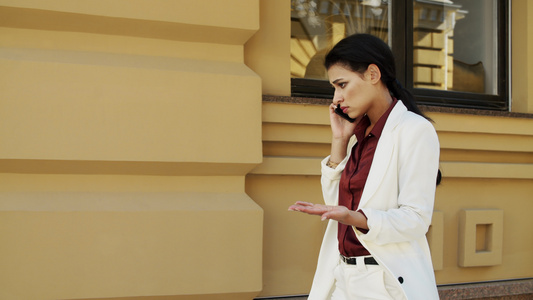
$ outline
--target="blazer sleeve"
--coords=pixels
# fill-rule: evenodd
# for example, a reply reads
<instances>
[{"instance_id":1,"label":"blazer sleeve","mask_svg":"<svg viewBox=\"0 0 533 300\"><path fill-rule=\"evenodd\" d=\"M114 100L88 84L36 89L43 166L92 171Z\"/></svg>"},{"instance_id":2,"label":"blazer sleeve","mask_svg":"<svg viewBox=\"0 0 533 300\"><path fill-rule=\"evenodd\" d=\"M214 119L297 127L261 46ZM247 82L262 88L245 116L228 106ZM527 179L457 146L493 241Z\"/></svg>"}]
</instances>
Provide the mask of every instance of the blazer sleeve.
<instances>
[{"instance_id":1,"label":"blazer sleeve","mask_svg":"<svg viewBox=\"0 0 533 300\"><path fill-rule=\"evenodd\" d=\"M339 187L340 179L343 171L349 159L352 147L355 145L356 141L355 136L353 135L348 144L347 152L348 154L338 166L334 169L326 165L330 157L329 155L321 161L321 182L322 190L324 201L326 205L338 205Z\"/></svg>"},{"instance_id":2,"label":"blazer sleeve","mask_svg":"<svg viewBox=\"0 0 533 300\"><path fill-rule=\"evenodd\" d=\"M396 141L398 145L397 162L397 170L391 168L390 172L397 172L397 183L390 184L397 184L397 199L382 199L396 204L386 210L367 208L362 209L367 218L369 230L366 234L357 231L359 238L381 245L389 243L405 242L417 239L425 235L431 222L434 203L440 148L437 135L431 123L423 119L423 122L407 122L408 127L403 125L396 137Z\"/></svg>"}]
</instances>

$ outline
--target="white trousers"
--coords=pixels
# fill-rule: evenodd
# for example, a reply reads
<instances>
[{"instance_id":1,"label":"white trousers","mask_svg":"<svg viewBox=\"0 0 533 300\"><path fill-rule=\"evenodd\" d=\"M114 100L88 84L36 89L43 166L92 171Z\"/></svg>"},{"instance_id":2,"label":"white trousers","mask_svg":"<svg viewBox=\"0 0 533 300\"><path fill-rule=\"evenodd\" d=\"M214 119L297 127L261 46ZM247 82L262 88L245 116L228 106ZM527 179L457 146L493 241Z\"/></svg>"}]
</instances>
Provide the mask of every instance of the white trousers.
<instances>
[{"instance_id":1,"label":"white trousers","mask_svg":"<svg viewBox=\"0 0 533 300\"><path fill-rule=\"evenodd\" d=\"M398 284L396 279L391 276L379 265L364 265L364 257L357 257L357 265L349 265L340 260L338 265L335 269L334 274L336 282L334 290L330 300L404 300L406 299L402 290Z\"/></svg>"}]
</instances>

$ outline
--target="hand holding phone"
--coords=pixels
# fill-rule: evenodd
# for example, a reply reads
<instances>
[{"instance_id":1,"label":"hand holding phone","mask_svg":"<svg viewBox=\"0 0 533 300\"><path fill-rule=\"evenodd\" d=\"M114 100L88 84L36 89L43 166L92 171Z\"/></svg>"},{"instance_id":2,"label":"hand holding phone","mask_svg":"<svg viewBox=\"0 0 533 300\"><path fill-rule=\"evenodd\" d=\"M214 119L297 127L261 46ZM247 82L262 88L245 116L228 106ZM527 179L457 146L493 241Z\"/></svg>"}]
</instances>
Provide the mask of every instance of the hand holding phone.
<instances>
[{"instance_id":1,"label":"hand holding phone","mask_svg":"<svg viewBox=\"0 0 533 300\"><path fill-rule=\"evenodd\" d=\"M335 111L336 115L337 114L343 118L351 123L355 122L357 120L350 117L345 113L344 113L340 107L340 104L338 104L334 111Z\"/></svg>"}]
</instances>

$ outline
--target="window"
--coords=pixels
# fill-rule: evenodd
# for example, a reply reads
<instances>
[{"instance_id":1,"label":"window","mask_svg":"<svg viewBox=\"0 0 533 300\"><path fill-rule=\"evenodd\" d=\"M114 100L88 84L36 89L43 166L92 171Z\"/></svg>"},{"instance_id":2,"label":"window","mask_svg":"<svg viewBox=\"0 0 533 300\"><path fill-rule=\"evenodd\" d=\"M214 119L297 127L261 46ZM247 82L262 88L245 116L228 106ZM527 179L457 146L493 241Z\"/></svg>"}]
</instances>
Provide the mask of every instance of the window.
<instances>
[{"instance_id":1,"label":"window","mask_svg":"<svg viewBox=\"0 0 533 300\"><path fill-rule=\"evenodd\" d=\"M291 0L291 60L292 96L331 98L332 90L329 86L323 64L324 55L336 42L348 35L355 33L368 33L378 36L390 45L396 57L398 77L403 84L412 90L420 104L456 107L501 110L508 110L508 29L508 1L500 0L416 0L410 1L388 0Z\"/></svg>"}]
</instances>

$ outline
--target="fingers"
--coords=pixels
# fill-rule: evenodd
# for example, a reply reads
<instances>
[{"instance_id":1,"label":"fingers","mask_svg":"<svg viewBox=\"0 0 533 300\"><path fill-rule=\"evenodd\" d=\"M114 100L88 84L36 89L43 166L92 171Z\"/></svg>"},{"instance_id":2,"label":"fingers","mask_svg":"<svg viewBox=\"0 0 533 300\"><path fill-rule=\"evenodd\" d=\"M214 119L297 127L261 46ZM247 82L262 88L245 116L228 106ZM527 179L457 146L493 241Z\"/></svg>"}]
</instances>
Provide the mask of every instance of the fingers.
<instances>
[{"instance_id":1,"label":"fingers","mask_svg":"<svg viewBox=\"0 0 533 300\"><path fill-rule=\"evenodd\" d=\"M295 205L291 205L288 209L290 211L294 211L310 213L313 209L313 206L303 205L293 204Z\"/></svg>"},{"instance_id":2,"label":"fingers","mask_svg":"<svg viewBox=\"0 0 533 300\"><path fill-rule=\"evenodd\" d=\"M325 221L325 220L329 219L329 214L327 213L323 214L321 217L321 221Z\"/></svg>"},{"instance_id":3,"label":"fingers","mask_svg":"<svg viewBox=\"0 0 533 300\"><path fill-rule=\"evenodd\" d=\"M308 207L312 207L315 205L312 203L301 201L297 201L297 202L289 207L289 210L294 211L301 211L300 208Z\"/></svg>"},{"instance_id":4,"label":"fingers","mask_svg":"<svg viewBox=\"0 0 533 300\"><path fill-rule=\"evenodd\" d=\"M306 213L312 215L322 216L325 213L333 209L329 206L318 204L314 204L306 202L300 201L299 201L295 203L297 204L292 205L287 209L290 211L294 211Z\"/></svg>"},{"instance_id":5,"label":"fingers","mask_svg":"<svg viewBox=\"0 0 533 300\"><path fill-rule=\"evenodd\" d=\"M297 205L310 206L314 206L315 204L307 202L302 201L298 201L294 204Z\"/></svg>"},{"instance_id":6,"label":"fingers","mask_svg":"<svg viewBox=\"0 0 533 300\"><path fill-rule=\"evenodd\" d=\"M290 211L300 211L299 206L295 205L291 205L288 209Z\"/></svg>"}]
</instances>

